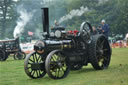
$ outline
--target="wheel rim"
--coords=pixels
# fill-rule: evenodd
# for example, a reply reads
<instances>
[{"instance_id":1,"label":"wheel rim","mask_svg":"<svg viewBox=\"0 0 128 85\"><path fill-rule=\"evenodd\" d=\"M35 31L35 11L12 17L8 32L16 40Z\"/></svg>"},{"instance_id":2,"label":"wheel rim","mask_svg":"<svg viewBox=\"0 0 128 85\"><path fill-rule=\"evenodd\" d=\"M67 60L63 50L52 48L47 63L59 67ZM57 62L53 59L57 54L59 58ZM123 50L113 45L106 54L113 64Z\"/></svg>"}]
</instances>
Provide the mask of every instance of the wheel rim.
<instances>
[{"instance_id":1,"label":"wheel rim","mask_svg":"<svg viewBox=\"0 0 128 85\"><path fill-rule=\"evenodd\" d=\"M22 53L18 52L16 56L18 59L23 59L23 57Z\"/></svg>"},{"instance_id":2,"label":"wheel rim","mask_svg":"<svg viewBox=\"0 0 128 85\"><path fill-rule=\"evenodd\" d=\"M43 77L46 73L44 66L45 67L44 63L45 64L44 60L42 56L35 52L32 52L32 53L28 55L25 59L24 65L24 69L27 75L32 78L34 79Z\"/></svg>"},{"instance_id":3,"label":"wheel rim","mask_svg":"<svg viewBox=\"0 0 128 85\"><path fill-rule=\"evenodd\" d=\"M51 78L56 79L61 79L65 77L66 77L69 72L69 64L66 63L68 62L66 57L63 55L61 51L54 50L56 51L51 52L48 56L46 60L46 64L45 65L46 71Z\"/></svg>"},{"instance_id":4,"label":"wheel rim","mask_svg":"<svg viewBox=\"0 0 128 85\"><path fill-rule=\"evenodd\" d=\"M101 68L105 68L108 67L110 60L110 54L111 56L110 51L110 47L108 42L106 38L102 37L98 39L96 45L96 55L98 63L98 64Z\"/></svg>"},{"instance_id":5,"label":"wheel rim","mask_svg":"<svg viewBox=\"0 0 128 85\"><path fill-rule=\"evenodd\" d=\"M22 53L23 57L24 60L26 56L26 55L23 51Z\"/></svg>"}]
</instances>

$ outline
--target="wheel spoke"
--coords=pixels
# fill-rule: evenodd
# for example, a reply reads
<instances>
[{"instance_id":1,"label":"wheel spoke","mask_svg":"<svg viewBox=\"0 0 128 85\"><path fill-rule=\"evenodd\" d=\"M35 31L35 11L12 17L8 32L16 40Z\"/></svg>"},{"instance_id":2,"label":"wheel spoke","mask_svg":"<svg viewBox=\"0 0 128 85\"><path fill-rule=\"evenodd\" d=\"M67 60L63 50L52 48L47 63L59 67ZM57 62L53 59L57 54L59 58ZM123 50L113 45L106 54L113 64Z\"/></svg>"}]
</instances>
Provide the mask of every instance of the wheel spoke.
<instances>
[{"instance_id":1,"label":"wheel spoke","mask_svg":"<svg viewBox=\"0 0 128 85\"><path fill-rule=\"evenodd\" d=\"M53 55L55 60L57 61L57 55L55 54Z\"/></svg>"},{"instance_id":2,"label":"wheel spoke","mask_svg":"<svg viewBox=\"0 0 128 85\"><path fill-rule=\"evenodd\" d=\"M103 49L103 51L108 51L107 47L106 49Z\"/></svg>"},{"instance_id":3,"label":"wheel spoke","mask_svg":"<svg viewBox=\"0 0 128 85\"><path fill-rule=\"evenodd\" d=\"M65 71L63 67L62 68L63 73Z\"/></svg>"},{"instance_id":4,"label":"wheel spoke","mask_svg":"<svg viewBox=\"0 0 128 85\"><path fill-rule=\"evenodd\" d=\"M38 60L42 57L40 55L37 59L38 63L40 61Z\"/></svg>"},{"instance_id":5,"label":"wheel spoke","mask_svg":"<svg viewBox=\"0 0 128 85\"><path fill-rule=\"evenodd\" d=\"M105 41L104 39L101 43L102 47Z\"/></svg>"},{"instance_id":6,"label":"wheel spoke","mask_svg":"<svg viewBox=\"0 0 128 85\"><path fill-rule=\"evenodd\" d=\"M56 61L54 57L55 56L52 56L51 60Z\"/></svg>"},{"instance_id":7,"label":"wheel spoke","mask_svg":"<svg viewBox=\"0 0 128 85\"><path fill-rule=\"evenodd\" d=\"M36 54L34 54L35 60L38 64L38 60ZM39 56L38 55L38 57L39 57Z\"/></svg>"},{"instance_id":8,"label":"wheel spoke","mask_svg":"<svg viewBox=\"0 0 128 85\"><path fill-rule=\"evenodd\" d=\"M41 70L39 70L39 76L41 76Z\"/></svg>"},{"instance_id":9,"label":"wheel spoke","mask_svg":"<svg viewBox=\"0 0 128 85\"><path fill-rule=\"evenodd\" d=\"M99 61L99 65L102 66L103 64L104 59L100 59Z\"/></svg>"},{"instance_id":10,"label":"wheel spoke","mask_svg":"<svg viewBox=\"0 0 128 85\"><path fill-rule=\"evenodd\" d=\"M33 60L29 59L31 62L35 62Z\"/></svg>"},{"instance_id":11,"label":"wheel spoke","mask_svg":"<svg viewBox=\"0 0 128 85\"><path fill-rule=\"evenodd\" d=\"M36 72L37 78L39 76L38 71L37 69Z\"/></svg>"},{"instance_id":12,"label":"wheel spoke","mask_svg":"<svg viewBox=\"0 0 128 85\"><path fill-rule=\"evenodd\" d=\"M97 45L98 49L103 49L103 47L104 39L102 42L100 39L97 41Z\"/></svg>"},{"instance_id":13,"label":"wheel spoke","mask_svg":"<svg viewBox=\"0 0 128 85\"><path fill-rule=\"evenodd\" d=\"M106 61L108 61L110 60L106 57L104 57L105 62Z\"/></svg>"},{"instance_id":14,"label":"wheel spoke","mask_svg":"<svg viewBox=\"0 0 128 85\"><path fill-rule=\"evenodd\" d=\"M98 52L100 50L100 46L98 44L96 45Z\"/></svg>"},{"instance_id":15,"label":"wheel spoke","mask_svg":"<svg viewBox=\"0 0 128 85\"><path fill-rule=\"evenodd\" d=\"M52 63L51 65L50 63L50 68L53 69L55 69L56 65L57 67L56 63Z\"/></svg>"},{"instance_id":16,"label":"wheel spoke","mask_svg":"<svg viewBox=\"0 0 128 85\"><path fill-rule=\"evenodd\" d=\"M31 70L30 73L31 75L34 70Z\"/></svg>"},{"instance_id":17,"label":"wheel spoke","mask_svg":"<svg viewBox=\"0 0 128 85\"><path fill-rule=\"evenodd\" d=\"M34 64L36 62L34 57L34 53L32 56L33 56Z\"/></svg>"},{"instance_id":18,"label":"wheel spoke","mask_svg":"<svg viewBox=\"0 0 128 85\"><path fill-rule=\"evenodd\" d=\"M30 75L34 76L35 72L33 69L33 74L31 71L32 74Z\"/></svg>"},{"instance_id":19,"label":"wheel spoke","mask_svg":"<svg viewBox=\"0 0 128 85\"><path fill-rule=\"evenodd\" d=\"M32 67L27 67L27 69L30 69Z\"/></svg>"},{"instance_id":20,"label":"wheel spoke","mask_svg":"<svg viewBox=\"0 0 128 85\"><path fill-rule=\"evenodd\" d=\"M39 58L39 62L43 61L43 59L41 58Z\"/></svg>"}]
</instances>

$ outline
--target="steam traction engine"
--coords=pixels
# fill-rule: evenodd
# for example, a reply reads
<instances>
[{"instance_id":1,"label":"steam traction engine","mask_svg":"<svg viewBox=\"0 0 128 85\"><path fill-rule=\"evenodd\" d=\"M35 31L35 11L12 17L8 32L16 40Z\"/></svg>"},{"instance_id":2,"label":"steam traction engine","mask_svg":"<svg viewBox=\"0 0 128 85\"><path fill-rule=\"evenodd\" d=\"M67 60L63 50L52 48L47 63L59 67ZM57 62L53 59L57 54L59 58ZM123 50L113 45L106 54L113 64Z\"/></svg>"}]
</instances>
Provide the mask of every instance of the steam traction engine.
<instances>
[{"instance_id":1,"label":"steam traction engine","mask_svg":"<svg viewBox=\"0 0 128 85\"><path fill-rule=\"evenodd\" d=\"M14 56L13 56L15 60L20 59L24 59L26 55L25 53L21 51L21 49L19 45L19 38L15 38L17 39L4 40L0 40L0 61L5 61L7 59L10 54L14 54Z\"/></svg>"},{"instance_id":2,"label":"steam traction engine","mask_svg":"<svg viewBox=\"0 0 128 85\"><path fill-rule=\"evenodd\" d=\"M82 68L82 66L86 66L89 63L91 63L94 69L99 70L107 68L109 66L111 55L111 49L109 45L109 43L107 39L104 35L101 34L93 35L92 27L91 26L88 22L84 22L81 24L80 31L74 35L65 31L63 27L58 27L60 26L54 27L49 33L49 25L48 8L42 8L43 14L43 35L45 39L41 41L38 41L34 46L34 52L31 53L27 55L27 56L24 63L24 69L27 75L32 78L40 78L44 76L47 72L48 76L54 79L61 79L67 76L70 70L78 70Z\"/></svg>"}]
</instances>

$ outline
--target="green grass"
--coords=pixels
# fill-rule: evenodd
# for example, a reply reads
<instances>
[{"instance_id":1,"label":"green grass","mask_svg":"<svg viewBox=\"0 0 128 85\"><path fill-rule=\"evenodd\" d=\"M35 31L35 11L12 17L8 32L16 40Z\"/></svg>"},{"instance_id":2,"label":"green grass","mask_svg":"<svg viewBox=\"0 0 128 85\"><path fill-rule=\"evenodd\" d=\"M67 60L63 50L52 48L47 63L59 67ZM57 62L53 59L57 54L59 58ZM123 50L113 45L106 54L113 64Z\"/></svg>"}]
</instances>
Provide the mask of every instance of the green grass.
<instances>
[{"instance_id":1,"label":"green grass","mask_svg":"<svg viewBox=\"0 0 128 85\"><path fill-rule=\"evenodd\" d=\"M0 62L0 85L128 85L128 48L114 48L113 51L110 65L108 69L104 70L100 70L98 71L94 70L90 64L82 69L77 71L71 71L67 77L63 79L59 80L54 80L48 77L48 75L45 76L45 77L38 79L32 79L27 76L24 71L24 61L22 60L15 60L11 57L10 57L4 62Z\"/></svg>"}]
</instances>

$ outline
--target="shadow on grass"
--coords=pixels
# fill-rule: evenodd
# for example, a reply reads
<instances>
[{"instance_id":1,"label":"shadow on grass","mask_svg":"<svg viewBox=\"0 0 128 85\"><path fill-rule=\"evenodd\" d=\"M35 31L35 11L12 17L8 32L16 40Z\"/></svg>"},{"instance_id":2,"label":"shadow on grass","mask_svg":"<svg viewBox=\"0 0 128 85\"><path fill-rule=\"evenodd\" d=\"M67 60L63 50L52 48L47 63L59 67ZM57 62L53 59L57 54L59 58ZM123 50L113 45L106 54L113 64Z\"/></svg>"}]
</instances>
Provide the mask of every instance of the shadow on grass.
<instances>
[{"instance_id":1,"label":"shadow on grass","mask_svg":"<svg viewBox=\"0 0 128 85\"><path fill-rule=\"evenodd\" d=\"M92 68L81 68L83 69L72 71L71 70L72 74L76 74L87 73L96 71L98 71Z\"/></svg>"},{"instance_id":2,"label":"shadow on grass","mask_svg":"<svg viewBox=\"0 0 128 85\"><path fill-rule=\"evenodd\" d=\"M29 77L28 81L31 82L32 81L37 82L41 82L39 81L44 82L49 82L50 80L50 82L54 81L65 80L68 76L69 74L73 75L86 73L91 72L97 71L92 68L82 68L82 69L74 71L71 71L70 69L70 71L66 78L62 79L54 79L50 78L47 74L42 78L36 79L30 79ZM70 77L69 76L69 78L70 78Z\"/></svg>"},{"instance_id":3,"label":"shadow on grass","mask_svg":"<svg viewBox=\"0 0 128 85\"><path fill-rule=\"evenodd\" d=\"M57 82L55 81L64 80L62 79L53 79L51 78L47 75L42 78L34 79L30 79L32 78L27 79L27 83L28 82L40 83L38 82L42 83L40 82L46 83ZM65 79L65 78L64 77L64 79Z\"/></svg>"}]
</instances>

